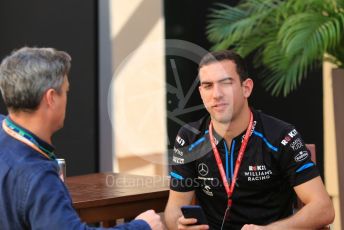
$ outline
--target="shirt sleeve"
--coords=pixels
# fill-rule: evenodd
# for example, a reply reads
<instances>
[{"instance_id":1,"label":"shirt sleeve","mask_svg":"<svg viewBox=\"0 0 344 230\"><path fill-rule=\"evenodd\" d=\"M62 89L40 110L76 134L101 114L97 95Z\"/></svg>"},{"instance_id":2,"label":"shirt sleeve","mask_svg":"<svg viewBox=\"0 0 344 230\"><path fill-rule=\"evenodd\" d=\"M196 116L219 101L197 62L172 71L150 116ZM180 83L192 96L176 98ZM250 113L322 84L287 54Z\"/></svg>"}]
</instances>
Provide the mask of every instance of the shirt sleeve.
<instances>
[{"instance_id":1,"label":"shirt sleeve","mask_svg":"<svg viewBox=\"0 0 344 230\"><path fill-rule=\"evenodd\" d=\"M176 137L174 147L172 151L172 158L170 162L171 166L171 170L170 174L171 178L170 183L170 188L175 191L184 192L190 191L194 190L195 179L194 160L192 156L193 153L190 150L190 138L188 135L188 131L186 127L182 127L179 131Z\"/></svg>"},{"instance_id":2,"label":"shirt sleeve","mask_svg":"<svg viewBox=\"0 0 344 230\"><path fill-rule=\"evenodd\" d=\"M315 164L311 159L311 152L307 149L305 144L301 136L297 130L293 127L289 127L283 136L280 143L281 149L281 153L280 163L282 171L290 183L293 187L299 185L312 179L320 175Z\"/></svg>"},{"instance_id":3,"label":"shirt sleeve","mask_svg":"<svg viewBox=\"0 0 344 230\"><path fill-rule=\"evenodd\" d=\"M72 206L72 202L69 194L64 184L60 179L54 168L47 169L44 167L37 167L37 171L27 178L25 189L25 199L23 199L23 207L25 215L24 219L28 228L37 230L44 229L58 229L62 230L66 229L77 230L89 230L104 229L102 228L95 228L89 227L84 223L82 223L78 215ZM126 230L132 229L147 230L151 229L147 222L143 220L136 220L110 229Z\"/></svg>"}]
</instances>

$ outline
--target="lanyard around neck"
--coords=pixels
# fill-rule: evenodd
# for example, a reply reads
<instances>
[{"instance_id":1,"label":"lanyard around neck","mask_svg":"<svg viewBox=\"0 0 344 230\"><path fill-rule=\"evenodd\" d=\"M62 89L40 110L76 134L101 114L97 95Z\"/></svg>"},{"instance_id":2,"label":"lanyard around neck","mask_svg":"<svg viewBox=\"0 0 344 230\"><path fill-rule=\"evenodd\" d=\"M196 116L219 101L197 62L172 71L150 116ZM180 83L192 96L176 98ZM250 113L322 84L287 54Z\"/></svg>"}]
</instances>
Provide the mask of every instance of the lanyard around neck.
<instances>
[{"instance_id":1,"label":"lanyard around neck","mask_svg":"<svg viewBox=\"0 0 344 230\"><path fill-rule=\"evenodd\" d=\"M210 122L209 127L209 131L210 141L212 146L213 152L215 156L218 168L219 169L223 184L225 188L227 194L228 200L228 208L231 207L232 203L232 196L237 178L239 169L241 165L244 153L246 149L248 141L250 137L253 124L253 115L251 111L250 113L250 121L240 148L237 159L235 165L234 174L232 178L231 184L230 188L229 186L220 155L215 143L213 133L213 127L212 122Z\"/></svg>"},{"instance_id":2,"label":"lanyard around neck","mask_svg":"<svg viewBox=\"0 0 344 230\"><path fill-rule=\"evenodd\" d=\"M28 134L17 126L12 123L7 119L7 118L3 120L2 125L3 128L6 133L12 137L25 144L29 146L38 152L45 157L52 160L55 160L56 158L53 152L48 151L38 144L32 136ZM23 136L26 134L27 137Z\"/></svg>"}]
</instances>

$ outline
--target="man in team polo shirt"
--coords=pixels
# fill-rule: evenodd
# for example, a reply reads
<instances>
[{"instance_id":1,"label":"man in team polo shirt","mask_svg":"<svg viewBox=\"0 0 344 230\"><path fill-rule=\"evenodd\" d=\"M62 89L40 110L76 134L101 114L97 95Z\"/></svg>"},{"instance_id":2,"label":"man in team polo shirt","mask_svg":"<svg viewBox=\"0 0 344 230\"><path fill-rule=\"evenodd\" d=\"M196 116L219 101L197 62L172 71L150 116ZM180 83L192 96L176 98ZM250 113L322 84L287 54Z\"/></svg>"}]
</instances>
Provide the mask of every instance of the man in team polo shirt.
<instances>
[{"instance_id":1,"label":"man in team polo shirt","mask_svg":"<svg viewBox=\"0 0 344 230\"><path fill-rule=\"evenodd\" d=\"M4 230L39 229L79 230L104 229L89 227L81 221L77 213L73 208L70 196L58 173L58 166L51 140L52 135L58 130L63 127L69 88L68 76L71 64L71 57L65 52L49 48L34 48L24 47L14 52L2 61L0 67L0 89L9 114L6 118L0 114L0 229ZM159 216L152 209L139 215L135 220L110 229L155 230L162 229L162 224Z\"/></svg>"},{"instance_id":2,"label":"man in team polo shirt","mask_svg":"<svg viewBox=\"0 0 344 230\"><path fill-rule=\"evenodd\" d=\"M334 218L334 209L315 165L311 160L311 155L299 133L292 125L253 109L249 107L248 100L253 88L253 81L249 78L243 59L233 51L221 51L206 54L199 64L200 94L209 115L197 121L183 126L177 135L172 160L170 191L169 199L165 212L166 223L170 229L304 229L318 229L331 223ZM197 220L184 218L180 210L181 206L191 204L194 196L205 212L209 225L202 225L194 226ZM295 192L305 205L302 209L293 215L293 196Z\"/></svg>"}]
</instances>

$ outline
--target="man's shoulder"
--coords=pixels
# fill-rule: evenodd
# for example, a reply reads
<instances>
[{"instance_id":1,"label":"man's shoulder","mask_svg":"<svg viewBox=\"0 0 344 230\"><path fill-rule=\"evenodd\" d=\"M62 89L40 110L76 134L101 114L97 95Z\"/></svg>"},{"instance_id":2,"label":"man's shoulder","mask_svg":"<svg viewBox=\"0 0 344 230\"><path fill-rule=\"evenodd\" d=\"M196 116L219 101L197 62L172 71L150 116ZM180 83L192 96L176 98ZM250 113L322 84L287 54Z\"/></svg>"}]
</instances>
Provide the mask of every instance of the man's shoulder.
<instances>
[{"instance_id":1,"label":"man's shoulder","mask_svg":"<svg viewBox=\"0 0 344 230\"><path fill-rule=\"evenodd\" d=\"M5 120L5 116L1 114L0 115L0 123L4 118Z\"/></svg>"},{"instance_id":2,"label":"man's shoulder","mask_svg":"<svg viewBox=\"0 0 344 230\"><path fill-rule=\"evenodd\" d=\"M261 111L257 111L258 114L263 127L266 128L276 130L284 130L289 128L293 126L293 125L287 122L275 117L271 115L269 115Z\"/></svg>"},{"instance_id":3,"label":"man's shoulder","mask_svg":"<svg viewBox=\"0 0 344 230\"><path fill-rule=\"evenodd\" d=\"M18 141L17 142L13 140L3 139L0 143L7 141L0 149L0 158L1 164L6 166L13 175L22 176L26 178L35 175L43 173L43 174L49 171L57 171L57 164L53 161L47 159L34 150Z\"/></svg>"},{"instance_id":4,"label":"man's shoulder","mask_svg":"<svg viewBox=\"0 0 344 230\"><path fill-rule=\"evenodd\" d=\"M50 172L58 173L57 172L57 165L54 161L46 159L37 159L39 158L31 159L29 160L24 158L16 164L12 166L13 173L14 173L18 176L29 178L33 176L45 175L46 174Z\"/></svg>"},{"instance_id":5,"label":"man's shoulder","mask_svg":"<svg viewBox=\"0 0 344 230\"><path fill-rule=\"evenodd\" d=\"M272 142L276 144L281 141L287 133L294 129L294 126L291 124L275 117L264 113L260 111L257 111L258 118L258 122L261 124L257 126L258 131L262 132L267 139Z\"/></svg>"}]
</instances>

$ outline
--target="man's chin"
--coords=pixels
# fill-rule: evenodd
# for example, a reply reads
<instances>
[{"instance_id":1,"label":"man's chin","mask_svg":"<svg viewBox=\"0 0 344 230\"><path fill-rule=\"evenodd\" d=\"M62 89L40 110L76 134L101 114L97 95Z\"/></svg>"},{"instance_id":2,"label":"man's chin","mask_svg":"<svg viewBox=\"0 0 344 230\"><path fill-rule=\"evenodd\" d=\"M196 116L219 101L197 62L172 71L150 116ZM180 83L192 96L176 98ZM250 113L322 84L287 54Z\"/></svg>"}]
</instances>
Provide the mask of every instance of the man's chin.
<instances>
[{"instance_id":1,"label":"man's chin","mask_svg":"<svg viewBox=\"0 0 344 230\"><path fill-rule=\"evenodd\" d=\"M231 122L231 118L227 117L214 117L213 119L217 122L224 125L225 124L229 124Z\"/></svg>"}]
</instances>

